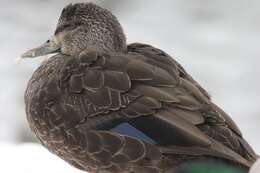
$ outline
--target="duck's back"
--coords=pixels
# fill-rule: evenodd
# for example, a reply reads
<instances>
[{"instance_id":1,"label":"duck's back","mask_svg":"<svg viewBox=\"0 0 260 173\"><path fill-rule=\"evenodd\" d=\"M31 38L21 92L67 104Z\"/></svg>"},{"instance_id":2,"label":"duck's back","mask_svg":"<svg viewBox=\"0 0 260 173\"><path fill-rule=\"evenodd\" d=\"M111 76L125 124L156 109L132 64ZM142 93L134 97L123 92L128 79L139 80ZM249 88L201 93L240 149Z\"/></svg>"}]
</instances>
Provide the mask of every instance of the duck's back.
<instances>
[{"instance_id":1,"label":"duck's back","mask_svg":"<svg viewBox=\"0 0 260 173\"><path fill-rule=\"evenodd\" d=\"M133 44L128 47L128 54L103 53L92 51L87 51L76 57L67 56L59 54L43 63L34 74L29 83L25 96L27 115L31 127L43 144L51 151L78 168L89 171L105 170L113 172L131 171L136 172L161 172L180 163L201 158L218 158L243 165L248 168L254 161L257 156L242 137L241 133L233 121L219 108L211 102L208 94L198 83L194 81L176 61L162 51L148 45L138 44Z\"/></svg>"}]
</instances>

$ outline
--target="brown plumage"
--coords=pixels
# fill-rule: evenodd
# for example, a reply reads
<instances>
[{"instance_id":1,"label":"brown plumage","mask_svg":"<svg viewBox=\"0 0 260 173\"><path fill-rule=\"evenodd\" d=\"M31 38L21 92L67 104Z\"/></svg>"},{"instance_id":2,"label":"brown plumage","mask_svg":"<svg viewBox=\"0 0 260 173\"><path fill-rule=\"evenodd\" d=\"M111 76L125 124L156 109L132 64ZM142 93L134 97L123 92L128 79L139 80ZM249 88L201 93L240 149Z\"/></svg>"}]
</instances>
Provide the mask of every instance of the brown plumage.
<instances>
[{"instance_id":1,"label":"brown plumage","mask_svg":"<svg viewBox=\"0 0 260 173\"><path fill-rule=\"evenodd\" d=\"M239 129L229 116L212 102L207 92L171 57L164 52L149 45L136 43L126 46L124 35L120 25L111 13L91 3L81 3L67 6L62 13L54 37L43 46L26 52L22 57L33 57L58 51L59 53L46 61L36 70L28 84L25 95L26 111L28 120L31 128L45 147L72 165L83 170L93 172L100 172L105 171L113 173L123 172L128 173L161 173L178 166L179 164L194 160L215 159L249 168L257 157L255 153L243 138Z\"/></svg>"}]
</instances>

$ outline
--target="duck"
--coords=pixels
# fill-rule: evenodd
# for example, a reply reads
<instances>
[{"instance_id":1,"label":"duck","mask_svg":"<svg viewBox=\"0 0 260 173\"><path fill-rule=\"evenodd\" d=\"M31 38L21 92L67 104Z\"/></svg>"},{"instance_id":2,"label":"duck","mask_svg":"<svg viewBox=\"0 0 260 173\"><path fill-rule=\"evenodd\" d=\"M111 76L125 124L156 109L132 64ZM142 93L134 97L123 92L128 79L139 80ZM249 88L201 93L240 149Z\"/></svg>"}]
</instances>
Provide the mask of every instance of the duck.
<instances>
[{"instance_id":1,"label":"duck","mask_svg":"<svg viewBox=\"0 0 260 173\"><path fill-rule=\"evenodd\" d=\"M22 54L21 58L33 58L51 54L55 54L43 62L33 74L25 91L25 106L28 123L31 129L44 147L73 166L84 171L95 173L161 173L174 172L182 164L193 161L216 160L248 170L254 163L258 156L243 137L241 131L228 114L223 111L220 107L213 103L209 94L175 59L163 51L148 44L138 43L127 44L123 29L116 17L109 11L93 3L77 3L67 5L62 11L54 34L43 45L29 50Z\"/></svg>"}]
</instances>

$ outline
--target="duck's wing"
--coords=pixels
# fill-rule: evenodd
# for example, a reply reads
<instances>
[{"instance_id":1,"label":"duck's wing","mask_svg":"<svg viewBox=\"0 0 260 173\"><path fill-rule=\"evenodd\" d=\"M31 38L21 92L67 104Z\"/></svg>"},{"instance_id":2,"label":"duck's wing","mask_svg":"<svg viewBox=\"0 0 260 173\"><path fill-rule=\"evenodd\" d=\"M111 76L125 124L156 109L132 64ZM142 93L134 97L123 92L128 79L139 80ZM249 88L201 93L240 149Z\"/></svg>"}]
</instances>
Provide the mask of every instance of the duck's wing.
<instances>
[{"instance_id":1,"label":"duck's wing","mask_svg":"<svg viewBox=\"0 0 260 173\"><path fill-rule=\"evenodd\" d=\"M149 45L137 43L135 43L128 46L128 50L131 52L135 52L149 58L145 61L150 64L154 65L163 69L167 71L170 75L174 76L178 76L181 81L187 81L188 85L192 85L188 90L188 92L194 91L196 99L202 104L201 106L205 108L205 103L210 105L210 109L218 115L214 116L219 118L225 121L225 125L228 129L227 131L231 130L233 134L230 140L238 140L240 143L228 145L235 150L236 147L243 148L238 150L239 153L243 155L252 162L258 157L248 143L243 139L242 134L240 130L235 123L228 114L227 114L220 108L215 104L211 102L210 96L207 91L202 88L200 84L193 79L177 61L167 54L161 50ZM184 107L182 109L183 112L179 113L179 116L181 113L183 117L186 111L190 108ZM205 124L209 123L210 121L207 122L207 116L203 113L202 117L206 120ZM180 86L185 88L185 82L180 82ZM221 143L227 144L228 142L224 140L219 139ZM188 112L194 117L195 113ZM203 102L200 102L198 98L202 98ZM215 131L216 132L221 134L221 130L219 131ZM215 135L211 133L207 135ZM196 126L201 127L200 124ZM176 107L174 109L176 112ZM226 138L228 135L225 137L222 138ZM213 116L215 115L210 115ZM202 129L204 128L199 128Z\"/></svg>"},{"instance_id":2,"label":"duck's wing","mask_svg":"<svg viewBox=\"0 0 260 173\"><path fill-rule=\"evenodd\" d=\"M162 50L156 48L149 45L137 43L133 43L128 46L128 50L130 51L139 53L145 56L150 58L153 63L154 64L164 69L169 73L173 75L176 74L180 76L178 77L185 79L190 82L197 88L198 88L203 95L210 100L210 95L198 82L193 79L191 75L189 75L183 67L173 58ZM226 122L230 129L232 129L237 135L242 136L242 134L240 130L234 122L229 116L228 114L227 114L216 105L214 103L214 107L225 117ZM176 68L171 68L174 67Z\"/></svg>"},{"instance_id":3,"label":"duck's wing","mask_svg":"<svg viewBox=\"0 0 260 173\"><path fill-rule=\"evenodd\" d=\"M211 101L210 96L210 95L207 91L203 89L199 83L193 79L191 75L189 75L181 65L173 58L172 57L161 50L146 44L135 43L128 46L129 51L136 52L137 52L151 59L153 59L153 64L154 64L166 70L171 74L176 74L176 70L172 70L172 66L176 67L177 66L179 77L187 80L190 82L199 89L202 94ZM219 107L215 104L211 102L212 107L225 119L226 124L232 131L233 132L240 137L242 137L242 134L240 130L230 116ZM241 142L248 151L250 151L251 155L255 155L254 151L253 153L251 147L248 147L247 141ZM241 138L239 138L243 140L245 139Z\"/></svg>"},{"instance_id":4,"label":"duck's wing","mask_svg":"<svg viewBox=\"0 0 260 173\"><path fill-rule=\"evenodd\" d=\"M70 58L60 71L58 82L62 95L59 96L60 103L52 106L53 112L62 111L57 114L66 114L70 127L75 127L79 133L81 140L86 139L88 152L90 152L95 160L105 165L117 162L137 162L144 159L157 160L165 153L183 153L189 155L209 155L223 158L235 161L246 166L250 166L252 160L246 158L244 152L248 153L247 148L243 148L239 141L242 137L240 132L231 119L221 115L221 113L214 109L206 91L186 73L180 65L169 58L166 54L159 50L147 45L133 44L128 47L129 52L125 55L118 55L105 53L91 52L84 52L78 57Z\"/></svg>"}]
</instances>

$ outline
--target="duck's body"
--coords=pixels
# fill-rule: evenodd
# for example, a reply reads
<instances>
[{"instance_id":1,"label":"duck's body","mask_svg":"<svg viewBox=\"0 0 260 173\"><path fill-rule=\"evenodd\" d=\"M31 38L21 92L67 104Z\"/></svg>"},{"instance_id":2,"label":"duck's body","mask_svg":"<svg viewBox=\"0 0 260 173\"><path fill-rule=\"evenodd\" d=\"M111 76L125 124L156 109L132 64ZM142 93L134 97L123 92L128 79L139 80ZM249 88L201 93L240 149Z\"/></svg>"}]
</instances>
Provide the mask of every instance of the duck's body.
<instances>
[{"instance_id":1,"label":"duck's body","mask_svg":"<svg viewBox=\"0 0 260 173\"><path fill-rule=\"evenodd\" d=\"M138 173L158 173L165 172L187 161L217 158L225 162L240 165L248 169L256 159L256 154L242 137L241 132L227 114L211 102L209 95L177 62L164 52L151 46L142 44L133 44L126 47L122 46L114 51L103 50L86 48L74 54L68 54L60 53L44 62L36 71L29 82L25 97L27 116L30 126L40 140L49 150L76 167L83 170L93 172L105 171L113 173L125 172Z\"/></svg>"}]
</instances>

